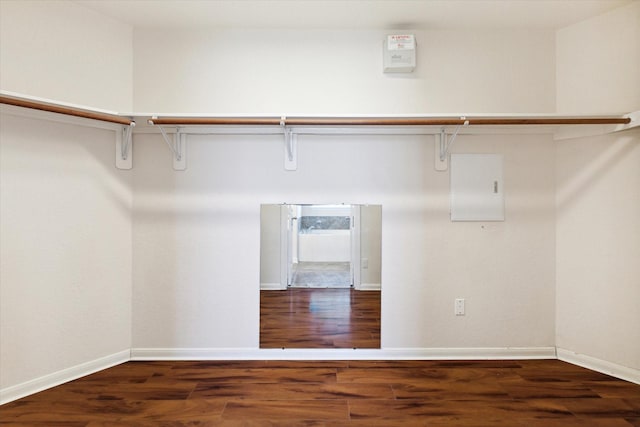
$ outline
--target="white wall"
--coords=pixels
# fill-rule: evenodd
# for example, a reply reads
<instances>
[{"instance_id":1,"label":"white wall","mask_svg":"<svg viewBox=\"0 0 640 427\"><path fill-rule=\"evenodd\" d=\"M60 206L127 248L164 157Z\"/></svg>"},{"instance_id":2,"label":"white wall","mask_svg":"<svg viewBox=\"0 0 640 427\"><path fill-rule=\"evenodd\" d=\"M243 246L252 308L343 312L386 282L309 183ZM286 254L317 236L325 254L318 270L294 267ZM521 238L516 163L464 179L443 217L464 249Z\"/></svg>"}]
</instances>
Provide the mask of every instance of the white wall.
<instances>
[{"instance_id":1,"label":"white wall","mask_svg":"<svg viewBox=\"0 0 640 427\"><path fill-rule=\"evenodd\" d=\"M97 13L75 2L67 1L55 1L1 0L0 5L0 90L64 102L129 113L132 109L133 83L133 66L132 27L126 24Z\"/></svg>"},{"instance_id":2,"label":"white wall","mask_svg":"<svg viewBox=\"0 0 640 427\"><path fill-rule=\"evenodd\" d=\"M65 375L59 373L95 361L129 349L131 345L131 173L114 168L114 131L85 127L40 119L41 114L25 116L2 113L0 131L0 292L0 391L27 383L37 386L41 377L64 379Z\"/></svg>"},{"instance_id":3,"label":"white wall","mask_svg":"<svg viewBox=\"0 0 640 427\"><path fill-rule=\"evenodd\" d=\"M270 205L261 205L260 228L260 283L264 288L273 287L277 284L280 288L280 268L280 258L281 250L280 243L281 233L280 228L281 220L280 216L281 212L281 205Z\"/></svg>"},{"instance_id":4,"label":"white wall","mask_svg":"<svg viewBox=\"0 0 640 427\"><path fill-rule=\"evenodd\" d=\"M335 205L331 206L323 205L309 205L305 206L300 206L300 216L351 216L351 205Z\"/></svg>"},{"instance_id":5,"label":"white wall","mask_svg":"<svg viewBox=\"0 0 640 427\"><path fill-rule=\"evenodd\" d=\"M557 346L566 350L638 370L640 366L640 311L638 307L640 299L640 146L640 131L636 129L618 134L557 142L557 312Z\"/></svg>"},{"instance_id":6,"label":"white wall","mask_svg":"<svg viewBox=\"0 0 640 427\"><path fill-rule=\"evenodd\" d=\"M133 348L198 348L217 349L234 348L257 349L259 329L260 203L373 203L382 205L382 346L386 348L473 347L530 347L554 345L554 283L555 271L553 142L548 135L476 136L459 135L453 150L464 152L499 152L505 155L506 223L450 223L449 216L448 174L433 170L433 137L299 136L298 171L288 172L283 169L281 136L192 136L188 142L188 169L184 172L172 171L170 154L158 135L138 135L135 142L134 197L134 263ZM455 317L452 310L455 297L467 297L467 317Z\"/></svg>"},{"instance_id":7,"label":"white wall","mask_svg":"<svg viewBox=\"0 0 640 427\"><path fill-rule=\"evenodd\" d=\"M318 232L304 233L300 233L298 237L299 239L298 256L300 262L350 262L351 258L351 237L350 230L322 230Z\"/></svg>"},{"instance_id":8,"label":"white wall","mask_svg":"<svg viewBox=\"0 0 640 427\"><path fill-rule=\"evenodd\" d=\"M557 192L557 308L557 346L561 349L625 368L635 369L635 379L640 368L640 317L638 309L640 297L640 188L640 133L637 129L604 136L580 138L558 142L556 156ZM581 113L628 112L640 110L640 2L634 2L627 6L558 31L557 42L558 84L557 89L558 111L564 113Z\"/></svg>"},{"instance_id":9,"label":"white wall","mask_svg":"<svg viewBox=\"0 0 640 427\"><path fill-rule=\"evenodd\" d=\"M370 206L361 206L361 238L360 255L362 259L366 258L368 265L366 268L361 265L361 283L368 285L369 288L375 288L380 286L381 280L381 261L382 239L381 231L382 215L382 211L381 206L368 205Z\"/></svg>"},{"instance_id":10,"label":"white wall","mask_svg":"<svg viewBox=\"0 0 640 427\"><path fill-rule=\"evenodd\" d=\"M448 174L433 171L433 141L427 137L300 137L298 172L284 172L282 165L282 140L280 136L190 136L188 170L178 174L171 169L170 156L158 136L138 134L135 141L134 198L134 259L133 348L258 348L259 307L260 203L374 203L383 205L382 287L383 291L382 347L437 347L550 346L554 345L554 217L553 144L548 136L459 137L455 150L504 152L511 200L507 207L508 222L496 224L451 224L448 215ZM230 114L347 114L457 112L553 112L555 108L555 39L553 31L415 31L419 46L417 70L409 75L384 75L381 70L383 31L299 31L172 30L135 29L134 34L134 106L137 111ZM468 316L453 317L453 298L467 297Z\"/></svg>"},{"instance_id":11,"label":"white wall","mask_svg":"<svg viewBox=\"0 0 640 427\"><path fill-rule=\"evenodd\" d=\"M556 51L557 55L557 109L559 113L572 114L587 114L626 113L640 109L640 2L636 1L605 14L557 31Z\"/></svg>"},{"instance_id":12,"label":"white wall","mask_svg":"<svg viewBox=\"0 0 640 427\"><path fill-rule=\"evenodd\" d=\"M555 112L555 37L553 31L521 30L505 31L415 31L418 45L418 66L412 74L382 74L382 43L385 31L206 30L135 29L134 34L134 106L136 110L157 113L264 114L326 114L406 114L480 112Z\"/></svg>"}]
</instances>

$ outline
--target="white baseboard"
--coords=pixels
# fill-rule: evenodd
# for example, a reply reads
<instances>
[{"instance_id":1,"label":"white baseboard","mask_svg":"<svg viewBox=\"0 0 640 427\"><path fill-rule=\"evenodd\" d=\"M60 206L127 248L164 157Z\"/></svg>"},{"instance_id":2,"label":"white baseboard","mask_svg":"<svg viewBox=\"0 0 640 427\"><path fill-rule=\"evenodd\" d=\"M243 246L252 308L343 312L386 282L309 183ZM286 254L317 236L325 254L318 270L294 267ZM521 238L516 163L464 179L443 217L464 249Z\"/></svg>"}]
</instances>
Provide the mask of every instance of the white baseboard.
<instances>
[{"instance_id":1,"label":"white baseboard","mask_svg":"<svg viewBox=\"0 0 640 427\"><path fill-rule=\"evenodd\" d=\"M111 367L126 362L130 360L130 350L128 349L120 352L74 366L16 385L5 388L0 390L0 405L16 400L21 398L56 386L79 378Z\"/></svg>"},{"instance_id":2,"label":"white baseboard","mask_svg":"<svg viewBox=\"0 0 640 427\"><path fill-rule=\"evenodd\" d=\"M358 286L357 290L366 291L380 291L381 289L381 284L379 283L362 283Z\"/></svg>"},{"instance_id":3,"label":"white baseboard","mask_svg":"<svg viewBox=\"0 0 640 427\"><path fill-rule=\"evenodd\" d=\"M595 371L638 384L640 384L640 370L616 364L586 355L573 352L569 350L558 348L557 351L557 359L570 363Z\"/></svg>"},{"instance_id":4,"label":"white baseboard","mask_svg":"<svg viewBox=\"0 0 640 427\"><path fill-rule=\"evenodd\" d=\"M382 349L265 349L243 348L134 348L131 352L131 360L282 360L505 360L528 359L556 359L555 347L534 347L532 348L404 348Z\"/></svg>"},{"instance_id":5,"label":"white baseboard","mask_svg":"<svg viewBox=\"0 0 640 427\"><path fill-rule=\"evenodd\" d=\"M282 283L261 283L260 286L260 290L284 290L287 288L283 288L281 284Z\"/></svg>"}]
</instances>

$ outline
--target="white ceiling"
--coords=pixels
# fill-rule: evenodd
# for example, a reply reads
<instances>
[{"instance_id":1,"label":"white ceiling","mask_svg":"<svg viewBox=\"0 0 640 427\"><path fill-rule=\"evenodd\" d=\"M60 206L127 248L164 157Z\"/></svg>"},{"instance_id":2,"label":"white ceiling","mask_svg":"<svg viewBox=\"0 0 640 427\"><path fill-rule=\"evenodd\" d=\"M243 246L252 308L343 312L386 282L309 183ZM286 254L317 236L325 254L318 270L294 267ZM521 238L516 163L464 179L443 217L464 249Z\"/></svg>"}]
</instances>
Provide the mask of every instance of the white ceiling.
<instances>
[{"instance_id":1,"label":"white ceiling","mask_svg":"<svg viewBox=\"0 0 640 427\"><path fill-rule=\"evenodd\" d=\"M554 29L561 28L637 0L272 0L77 0L76 2L135 27L192 27L283 29L417 29L470 28L519 28Z\"/></svg>"}]
</instances>

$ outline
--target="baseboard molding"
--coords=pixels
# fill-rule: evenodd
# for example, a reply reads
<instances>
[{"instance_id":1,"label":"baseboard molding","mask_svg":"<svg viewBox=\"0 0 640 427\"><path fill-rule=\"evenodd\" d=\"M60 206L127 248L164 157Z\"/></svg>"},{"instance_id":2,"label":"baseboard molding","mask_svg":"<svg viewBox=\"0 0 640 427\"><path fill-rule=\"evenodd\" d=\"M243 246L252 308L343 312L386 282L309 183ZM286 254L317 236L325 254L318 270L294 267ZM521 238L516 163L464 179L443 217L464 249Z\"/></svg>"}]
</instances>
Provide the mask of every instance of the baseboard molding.
<instances>
[{"instance_id":1,"label":"baseboard molding","mask_svg":"<svg viewBox=\"0 0 640 427\"><path fill-rule=\"evenodd\" d=\"M382 349L264 349L242 348L134 348L131 352L131 360L145 361L160 360L505 360L528 359L556 359L555 347L534 347L532 348L404 348Z\"/></svg>"},{"instance_id":2,"label":"baseboard molding","mask_svg":"<svg viewBox=\"0 0 640 427\"><path fill-rule=\"evenodd\" d=\"M260 290L285 290L280 283L261 283L260 286Z\"/></svg>"},{"instance_id":3,"label":"baseboard molding","mask_svg":"<svg viewBox=\"0 0 640 427\"><path fill-rule=\"evenodd\" d=\"M2 389L0 389L0 405L16 400L21 398L59 385L102 370L112 367L130 360L130 350L128 349L120 352L74 366L19 384Z\"/></svg>"},{"instance_id":4,"label":"baseboard molding","mask_svg":"<svg viewBox=\"0 0 640 427\"><path fill-rule=\"evenodd\" d=\"M573 352L569 350L558 348L557 351L557 358L560 360L589 369L595 371L638 384L640 384L640 370L631 368L621 365L606 361L586 355Z\"/></svg>"},{"instance_id":5,"label":"baseboard molding","mask_svg":"<svg viewBox=\"0 0 640 427\"><path fill-rule=\"evenodd\" d=\"M358 286L358 290L365 291L380 291L381 289L381 284L379 283L362 283Z\"/></svg>"}]
</instances>

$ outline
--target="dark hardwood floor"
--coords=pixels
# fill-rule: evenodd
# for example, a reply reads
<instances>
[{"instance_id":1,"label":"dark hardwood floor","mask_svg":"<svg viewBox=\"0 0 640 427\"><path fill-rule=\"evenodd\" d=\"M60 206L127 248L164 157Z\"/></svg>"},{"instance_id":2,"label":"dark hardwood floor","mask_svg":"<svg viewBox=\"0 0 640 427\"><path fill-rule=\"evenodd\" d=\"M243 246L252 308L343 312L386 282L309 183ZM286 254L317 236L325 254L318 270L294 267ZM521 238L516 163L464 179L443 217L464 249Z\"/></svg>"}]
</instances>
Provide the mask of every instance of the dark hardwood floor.
<instances>
[{"instance_id":1,"label":"dark hardwood floor","mask_svg":"<svg viewBox=\"0 0 640 427\"><path fill-rule=\"evenodd\" d=\"M291 288L283 291L274 290L260 291L260 348L380 348L380 291L359 291L351 289L313 288Z\"/></svg>"},{"instance_id":2,"label":"dark hardwood floor","mask_svg":"<svg viewBox=\"0 0 640 427\"><path fill-rule=\"evenodd\" d=\"M640 386L559 361L365 361L303 362L260 361L250 362L129 362L0 407L0 426L67 426L71 427L128 426L463 426L627 427L640 426Z\"/></svg>"}]
</instances>

